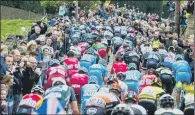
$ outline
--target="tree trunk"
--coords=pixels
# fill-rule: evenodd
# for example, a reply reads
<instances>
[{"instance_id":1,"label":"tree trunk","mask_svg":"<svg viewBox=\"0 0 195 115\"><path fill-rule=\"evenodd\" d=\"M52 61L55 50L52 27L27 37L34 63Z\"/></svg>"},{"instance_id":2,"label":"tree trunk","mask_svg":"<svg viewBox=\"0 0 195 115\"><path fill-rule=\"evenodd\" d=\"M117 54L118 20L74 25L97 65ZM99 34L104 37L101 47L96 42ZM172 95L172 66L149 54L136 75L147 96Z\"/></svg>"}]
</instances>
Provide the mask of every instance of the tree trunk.
<instances>
[{"instance_id":1,"label":"tree trunk","mask_svg":"<svg viewBox=\"0 0 195 115\"><path fill-rule=\"evenodd\" d=\"M176 3L176 13L175 11L176 15L175 19L176 27L176 32L178 33L178 37L180 37L180 0L177 0Z\"/></svg>"}]
</instances>

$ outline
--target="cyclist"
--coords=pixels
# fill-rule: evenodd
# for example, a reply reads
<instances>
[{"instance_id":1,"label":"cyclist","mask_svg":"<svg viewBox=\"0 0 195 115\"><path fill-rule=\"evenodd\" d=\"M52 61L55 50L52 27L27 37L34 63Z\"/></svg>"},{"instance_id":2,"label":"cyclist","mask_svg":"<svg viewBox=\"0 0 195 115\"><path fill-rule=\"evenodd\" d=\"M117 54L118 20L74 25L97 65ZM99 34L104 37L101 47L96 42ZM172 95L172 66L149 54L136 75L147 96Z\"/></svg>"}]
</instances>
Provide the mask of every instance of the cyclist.
<instances>
[{"instance_id":1,"label":"cyclist","mask_svg":"<svg viewBox=\"0 0 195 115\"><path fill-rule=\"evenodd\" d=\"M168 52L165 57L163 61L163 65L166 67L167 67L172 70L172 65L175 61L175 53L174 55L175 50L173 46L170 46L168 50Z\"/></svg>"},{"instance_id":2,"label":"cyclist","mask_svg":"<svg viewBox=\"0 0 195 115\"><path fill-rule=\"evenodd\" d=\"M91 97L97 92L99 91L97 90L101 87L97 84L95 83L97 82L92 80L94 79L90 79L89 81L88 79L88 84L86 84L82 87L81 92L81 113L84 114L85 104L87 100Z\"/></svg>"},{"instance_id":3,"label":"cyclist","mask_svg":"<svg viewBox=\"0 0 195 115\"><path fill-rule=\"evenodd\" d=\"M148 86L142 89L141 93L139 95L139 105L143 106L147 111L148 113L148 115L154 115L154 112L157 110L159 98L164 94L165 94L165 92L162 88L162 83L160 79L156 77L156 79L155 77L151 84L151 86Z\"/></svg>"},{"instance_id":4,"label":"cyclist","mask_svg":"<svg viewBox=\"0 0 195 115\"><path fill-rule=\"evenodd\" d=\"M130 106L126 104L118 104L112 111L111 115L134 115L134 113Z\"/></svg>"},{"instance_id":5,"label":"cyclist","mask_svg":"<svg viewBox=\"0 0 195 115\"><path fill-rule=\"evenodd\" d=\"M81 55L82 49L79 47L78 42L79 44L78 40L75 40L71 43L74 45L70 46L70 51L73 51L77 58L80 59L81 57Z\"/></svg>"},{"instance_id":6,"label":"cyclist","mask_svg":"<svg viewBox=\"0 0 195 115\"><path fill-rule=\"evenodd\" d=\"M159 49L155 47L154 49L153 47L153 52L149 52L147 59L146 66L147 69L152 69L150 68L157 69L158 62L159 64L161 61L161 57L159 53L157 52L158 50Z\"/></svg>"},{"instance_id":7,"label":"cyclist","mask_svg":"<svg viewBox=\"0 0 195 115\"><path fill-rule=\"evenodd\" d=\"M81 99L81 90L82 86L83 86L88 83L88 77L87 72L88 72L86 68L79 68L79 69L78 73L77 73L70 77L71 88L72 87L74 89L76 96L77 99L79 104L80 104L80 99L81 101L80 97Z\"/></svg>"},{"instance_id":8,"label":"cyclist","mask_svg":"<svg viewBox=\"0 0 195 115\"><path fill-rule=\"evenodd\" d=\"M94 44L93 44L92 48L94 49L98 52L99 58L106 58L107 54L107 50L106 46L102 43L101 44L101 39L98 37L97 37Z\"/></svg>"},{"instance_id":9,"label":"cyclist","mask_svg":"<svg viewBox=\"0 0 195 115\"><path fill-rule=\"evenodd\" d=\"M158 65L160 67L156 69L156 73L157 72L159 77L162 81L163 86L166 91L166 93L172 94L173 90L173 88L174 88L176 83L175 79L172 75L172 72L169 68L163 67L163 64L162 66Z\"/></svg>"},{"instance_id":10,"label":"cyclist","mask_svg":"<svg viewBox=\"0 0 195 115\"><path fill-rule=\"evenodd\" d=\"M139 70L140 62L140 56L134 51L130 51L132 50L125 52L125 54L123 56L124 60L126 64L135 63L137 67L135 68L138 70Z\"/></svg>"},{"instance_id":11,"label":"cyclist","mask_svg":"<svg viewBox=\"0 0 195 115\"><path fill-rule=\"evenodd\" d=\"M181 111L177 109L174 109L174 100L173 96L172 96L169 94L165 94L161 96L160 99L160 107L162 108L160 108L155 111L155 115L169 114L174 115L181 115L185 114Z\"/></svg>"},{"instance_id":12,"label":"cyclist","mask_svg":"<svg viewBox=\"0 0 195 115\"><path fill-rule=\"evenodd\" d=\"M67 71L65 67L60 65L60 62L58 60L54 59L55 60L51 60L49 63L50 68L46 71L45 75L45 79L44 83L45 85L45 89L50 88L52 86L52 82L55 77L61 77L66 80L68 86L69 84L70 86L69 82L70 82L68 77L67 75Z\"/></svg>"},{"instance_id":13,"label":"cyclist","mask_svg":"<svg viewBox=\"0 0 195 115\"><path fill-rule=\"evenodd\" d=\"M141 79L142 75L137 69L136 71L137 67L136 64L132 63L128 65L130 66L128 67L129 69L125 74L126 78L125 79L125 83L127 84L128 88L128 90L132 90L136 92L138 95L139 90L139 86L138 81Z\"/></svg>"},{"instance_id":14,"label":"cyclist","mask_svg":"<svg viewBox=\"0 0 195 115\"><path fill-rule=\"evenodd\" d=\"M70 77L76 73L78 73L78 69L79 63L78 59L75 57L74 56L74 52L72 51L68 51L67 56L68 57L64 59L64 64L68 71L68 77Z\"/></svg>"},{"instance_id":15,"label":"cyclist","mask_svg":"<svg viewBox=\"0 0 195 115\"><path fill-rule=\"evenodd\" d=\"M147 86L151 86L151 84L153 80L153 79L157 77L156 75L145 75L143 76L142 76L141 80L139 82L139 95L141 93L142 89L146 87Z\"/></svg>"},{"instance_id":16,"label":"cyclist","mask_svg":"<svg viewBox=\"0 0 195 115\"><path fill-rule=\"evenodd\" d=\"M66 85L66 81L62 78L60 77L58 77L54 79L52 83L52 87L46 90L44 96L43 104L41 106L36 112L40 114L56 114L63 110L59 109L61 106L67 111L69 108L69 103L72 110L73 110L73 114L79 114L79 111L76 98L75 95L74 89Z\"/></svg>"},{"instance_id":17,"label":"cyclist","mask_svg":"<svg viewBox=\"0 0 195 115\"><path fill-rule=\"evenodd\" d=\"M182 99L183 99L185 94L189 93L194 94L194 84L192 84L180 81L180 83L179 81L176 85L176 100L177 108L180 108L181 106Z\"/></svg>"},{"instance_id":18,"label":"cyclist","mask_svg":"<svg viewBox=\"0 0 195 115\"><path fill-rule=\"evenodd\" d=\"M22 99L19 104L16 114L31 114L32 112L40 107L43 101L43 98L44 90L41 86L37 85L33 86L33 87L30 94L27 94L22 97Z\"/></svg>"},{"instance_id":19,"label":"cyclist","mask_svg":"<svg viewBox=\"0 0 195 115\"><path fill-rule=\"evenodd\" d=\"M145 109L146 108L141 107L143 106L138 105L138 95L136 94L137 93L132 90L131 90L129 91L128 92L125 96L123 100L125 104L131 105L130 106L132 110L133 110L135 115L146 115L147 113Z\"/></svg>"},{"instance_id":20,"label":"cyclist","mask_svg":"<svg viewBox=\"0 0 195 115\"><path fill-rule=\"evenodd\" d=\"M89 69L90 66L96 63L97 59L95 56L95 52L94 54L95 50L91 48L89 48L81 58L79 62L80 66L80 67L84 67L88 69Z\"/></svg>"},{"instance_id":21,"label":"cyclist","mask_svg":"<svg viewBox=\"0 0 195 115\"><path fill-rule=\"evenodd\" d=\"M110 74L117 74L119 72L126 72L128 69L128 65L123 61L123 57L122 56L118 56L117 58L116 56L116 61L113 65L111 69Z\"/></svg>"},{"instance_id":22,"label":"cyclist","mask_svg":"<svg viewBox=\"0 0 195 115\"><path fill-rule=\"evenodd\" d=\"M190 67L187 61L183 60L183 56L181 55L176 55L176 62L174 62L172 66L172 70L173 76L175 76L177 84L179 81L184 81L188 83L192 82L191 81L191 77L192 75Z\"/></svg>"},{"instance_id":23,"label":"cyclist","mask_svg":"<svg viewBox=\"0 0 195 115\"><path fill-rule=\"evenodd\" d=\"M184 110L184 115L193 115L194 113L194 94L190 93L187 93L184 97L181 103L181 108L180 108L183 112Z\"/></svg>"}]
</instances>

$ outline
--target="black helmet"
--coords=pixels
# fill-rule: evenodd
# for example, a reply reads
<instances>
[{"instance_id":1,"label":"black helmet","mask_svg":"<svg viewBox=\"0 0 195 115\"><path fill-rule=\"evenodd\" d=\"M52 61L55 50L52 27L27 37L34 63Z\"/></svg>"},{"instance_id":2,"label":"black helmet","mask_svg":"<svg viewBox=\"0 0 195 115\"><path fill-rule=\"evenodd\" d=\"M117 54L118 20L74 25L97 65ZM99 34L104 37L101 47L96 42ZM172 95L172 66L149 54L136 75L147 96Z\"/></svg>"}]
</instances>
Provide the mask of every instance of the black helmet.
<instances>
[{"instance_id":1,"label":"black helmet","mask_svg":"<svg viewBox=\"0 0 195 115\"><path fill-rule=\"evenodd\" d=\"M123 61L124 60L122 56L117 56L116 59L117 63L119 61Z\"/></svg>"},{"instance_id":2,"label":"black helmet","mask_svg":"<svg viewBox=\"0 0 195 115\"><path fill-rule=\"evenodd\" d=\"M124 81L126 77L126 75L124 73L120 72L118 73L117 74L117 78L122 81Z\"/></svg>"},{"instance_id":3,"label":"black helmet","mask_svg":"<svg viewBox=\"0 0 195 115\"><path fill-rule=\"evenodd\" d=\"M78 43L77 39L76 41L75 39L72 43L74 44L72 45L77 45Z\"/></svg>"},{"instance_id":4,"label":"black helmet","mask_svg":"<svg viewBox=\"0 0 195 115\"><path fill-rule=\"evenodd\" d=\"M74 57L74 52L72 51L68 51L67 54L68 57Z\"/></svg>"}]
</instances>

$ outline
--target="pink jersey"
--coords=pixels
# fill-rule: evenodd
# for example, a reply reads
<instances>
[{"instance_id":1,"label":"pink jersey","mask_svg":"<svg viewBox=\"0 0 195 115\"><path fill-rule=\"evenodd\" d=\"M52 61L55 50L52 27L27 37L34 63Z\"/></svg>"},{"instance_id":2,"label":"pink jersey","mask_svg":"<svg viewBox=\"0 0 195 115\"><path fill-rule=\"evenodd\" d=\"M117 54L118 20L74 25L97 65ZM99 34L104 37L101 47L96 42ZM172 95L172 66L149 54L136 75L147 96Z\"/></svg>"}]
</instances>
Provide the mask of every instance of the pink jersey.
<instances>
[{"instance_id":1,"label":"pink jersey","mask_svg":"<svg viewBox=\"0 0 195 115\"><path fill-rule=\"evenodd\" d=\"M144 75L139 82L139 93L141 93L141 92L144 87L152 85L151 84L151 83L156 76L154 75Z\"/></svg>"},{"instance_id":2,"label":"pink jersey","mask_svg":"<svg viewBox=\"0 0 195 115\"><path fill-rule=\"evenodd\" d=\"M70 58L66 58L64 59L64 63L67 67L68 71L68 76L69 78L73 75L77 73L78 73L79 60L77 58L73 57L68 57Z\"/></svg>"},{"instance_id":3,"label":"pink jersey","mask_svg":"<svg viewBox=\"0 0 195 115\"><path fill-rule=\"evenodd\" d=\"M81 48L82 51L81 52L82 56L83 55L85 51L86 51L89 44L86 42L82 42L77 45Z\"/></svg>"}]
</instances>

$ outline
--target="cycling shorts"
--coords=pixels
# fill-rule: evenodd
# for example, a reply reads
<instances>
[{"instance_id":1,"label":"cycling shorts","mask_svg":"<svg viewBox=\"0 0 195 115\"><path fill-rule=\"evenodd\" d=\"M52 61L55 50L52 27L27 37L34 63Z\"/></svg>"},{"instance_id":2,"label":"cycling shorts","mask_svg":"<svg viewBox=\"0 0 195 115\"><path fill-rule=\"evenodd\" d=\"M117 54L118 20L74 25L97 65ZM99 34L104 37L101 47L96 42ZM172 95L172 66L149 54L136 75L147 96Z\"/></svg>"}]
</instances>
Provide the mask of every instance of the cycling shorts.
<instances>
[{"instance_id":1,"label":"cycling shorts","mask_svg":"<svg viewBox=\"0 0 195 115\"><path fill-rule=\"evenodd\" d=\"M154 114L157 109L157 105L155 100L151 99L139 99L139 105L140 105L145 108L148 112L148 115Z\"/></svg>"}]
</instances>

